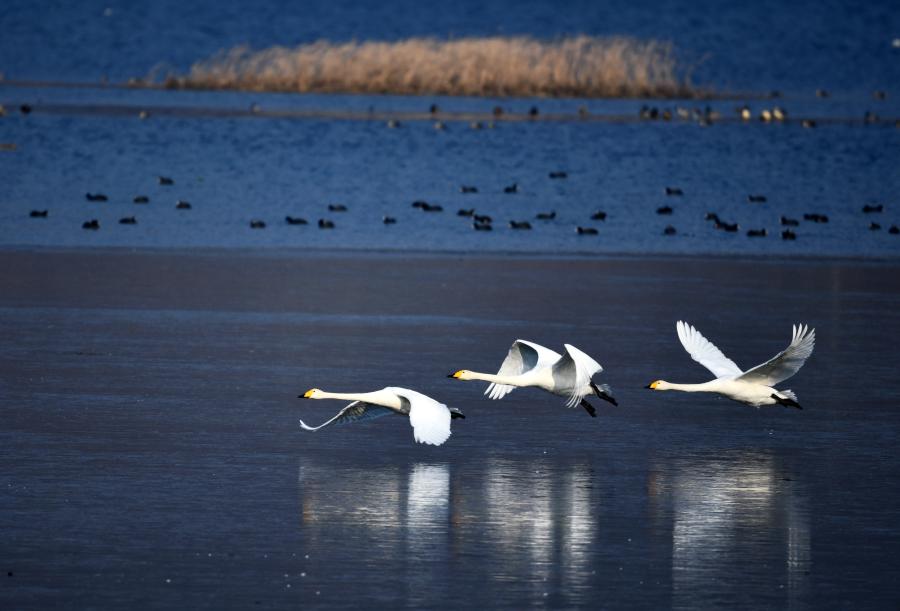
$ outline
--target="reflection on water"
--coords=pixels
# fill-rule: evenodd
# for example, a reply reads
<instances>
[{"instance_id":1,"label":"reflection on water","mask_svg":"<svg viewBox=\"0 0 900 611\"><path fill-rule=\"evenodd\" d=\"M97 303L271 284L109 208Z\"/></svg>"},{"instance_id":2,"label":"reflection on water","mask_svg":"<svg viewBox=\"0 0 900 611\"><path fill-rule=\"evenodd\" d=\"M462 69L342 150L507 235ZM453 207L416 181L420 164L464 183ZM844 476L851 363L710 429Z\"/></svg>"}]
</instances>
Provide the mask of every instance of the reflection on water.
<instances>
[{"instance_id":1,"label":"reflection on water","mask_svg":"<svg viewBox=\"0 0 900 611\"><path fill-rule=\"evenodd\" d=\"M665 466L653 478L652 494L658 495L655 505L658 511L671 512L673 606L692 607L702 600L713 603L734 603L732 589L739 583L753 586L743 594L749 596L754 588L775 593L785 590L787 606L793 606L806 595L810 558L810 543L808 513L803 499L793 492L791 478L779 471L772 457L750 453L718 458L680 460Z\"/></svg>"}]
</instances>

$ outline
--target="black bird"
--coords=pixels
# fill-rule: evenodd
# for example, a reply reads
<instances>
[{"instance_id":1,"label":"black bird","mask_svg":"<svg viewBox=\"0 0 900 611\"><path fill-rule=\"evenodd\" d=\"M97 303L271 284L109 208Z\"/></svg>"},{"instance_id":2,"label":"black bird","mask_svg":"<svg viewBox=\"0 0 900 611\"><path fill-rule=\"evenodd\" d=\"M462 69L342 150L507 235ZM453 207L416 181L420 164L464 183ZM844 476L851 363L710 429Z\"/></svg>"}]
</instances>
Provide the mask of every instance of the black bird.
<instances>
[{"instance_id":1,"label":"black bird","mask_svg":"<svg viewBox=\"0 0 900 611\"><path fill-rule=\"evenodd\" d=\"M668 196L683 196L683 192L681 188L673 187L665 187L665 194Z\"/></svg>"},{"instance_id":2,"label":"black bird","mask_svg":"<svg viewBox=\"0 0 900 611\"><path fill-rule=\"evenodd\" d=\"M532 106L529 110L528 114L531 118L536 117L539 115L539 110L536 106Z\"/></svg>"},{"instance_id":3,"label":"black bird","mask_svg":"<svg viewBox=\"0 0 900 611\"><path fill-rule=\"evenodd\" d=\"M660 215L670 215L673 213L673 209L669 206L664 206L657 209L656 213Z\"/></svg>"},{"instance_id":4,"label":"black bird","mask_svg":"<svg viewBox=\"0 0 900 611\"><path fill-rule=\"evenodd\" d=\"M710 220L715 222L720 224L721 220L717 214L713 212L708 212L705 216L705 220L710 221Z\"/></svg>"},{"instance_id":5,"label":"black bird","mask_svg":"<svg viewBox=\"0 0 900 611\"><path fill-rule=\"evenodd\" d=\"M345 212L347 211L347 207L345 205L339 204L329 204L328 206L328 210L334 212Z\"/></svg>"},{"instance_id":6,"label":"black bird","mask_svg":"<svg viewBox=\"0 0 900 611\"><path fill-rule=\"evenodd\" d=\"M443 211L443 207L441 205L424 203L420 207L423 212L439 212Z\"/></svg>"},{"instance_id":7,"label":"black bird","mask_svg":"<svg viewBox=\"0 0 900 611\"><path fill-rule=\"evenodd\" d=\"M261 220L255 219L250 221L250 228L255 229L262 229L266 227L266 223Z\"/></svg>"},{"instance_id":8,"label":"black bird","mask_svg":"<svg viewBox=\"0 0 900 611\"><path fill-rule=\"evenodd\" d=\"M464 194L468 194L477 193L478 191L477 187L468 185L461 185L460 188L460 192Z\"/></svg>"},{"instance_id":9,"label":"black bird","mask_svg":"<svg viewBox=\"0 0 900 611\"><path fill-rule=\"evenodd\" d=\"M473 215L473 218L476 223L484 224L488 224L492 223L492 218L487 215Z\"/></svg>"},{"instance_id":10,"label":"black bird","mask_svg":"<svg viewBox=\"0 0 900 611\"><path fill-rule=\"evenodd\" d=\"M133 216L129 216L131 217L124 217L119 219L119 223L121 224L128 225L133 225L137 224L137 219Z\"/></svg>"},{"instance_id":11,"label":"black bird","mask_svg":"<svg viewBox=\"0 0 900 611\"><path fill-rule=\"evenodd\" d=\"M747 197L749 203L765 203L767 200L766 196L762 195L752 195L752 194Z\"/></svg>"},{"instance_id":12,"label":"black bird","mask_svg":"<svg viewBox=\"0 0 900 611\"><path fill-rule=\"evenodd\" d=\"M439 108L437 104L431 104L430 108L429 109L430 114L435 114L439 112Z\"/></svg>"},{"instance_id":13,"label":"black bird","mask_svg":"<svg viewBox=\"0 0 900 611\"><path fill-rule=\"evenodd\" d=\"M799 220L789 218L781 215L780 222L782 226L799 226Z\"/></svg>"},{"instance_id":14,"label":"black bird","mask_svg":"<svg viewBox=\"0 0 900 611\"><path fill-rule=\"evenodd\" d=\"M576 226L576 233L579 235L598 235L598 230L592 227L588 227Z\"/></svg>"},{"instance_id":15,"label":"black bird","mask_svg":"<svg viewBox=\"0 0 900 611\"><path fill-rule=\"evenodd\" d=\"M27 115L28 114L32 111L32 107L28 104L24 104L20 106L20 111L23 115Z\"/></svg>"},{"instance_id":16,"label":"black bird","mask_svg":"<svg viewBox=\"0 0 900 611\"><path fill-rule=\"evenodd\" d=\"M457 216L464 217L472 217L474 214L475 210L476 209L473 208L469 209L459 209L457 213Z\"/></svg>"},{"instance_id":17,"label":"black bird","mask_svg":"<svg viewBox=\"0 0 900 611\"><path fill-rule=\"evenodd\" d=\"M133 197L133 203L138 204L145 204L150 202L149 197L141 195Z\"/></svg>"},{"instance_id":18,"label":"black bird","mask_svg":"<svg viewBox=\"0 0 900 611\"><path fill-rule=\"evenodd\" d=\"M159 185L163 185L168 186L174 185L174 180L171 178L164 176L158 176L158 179Z\"/></svg>"},{"instance_id":19,"label":"black bird","mask_svg":"<svg viewBox=\"0 0 900 611\"><path fill-rule=\"evenodd\" d=\"M763 229L751 229L747 231L747 237L767 237L767 231L764 227Z\"/></svg>"},{"instance_id":20,"label":"black bird","mask_svg":"<svg viewBox=\"0 0 900 611\"><path fill-rule=\"evenodd\" d=\"M506 187L504 187L504 193L511 194L517 193L519 190L517 183L513 183L513 184Z\"/></svg>"},{"instance_id":21,"label":"black bird","mask_svg":"<svg viewBox=\"0 0 900 611\"><path fill-rule=\"evenodd\" d=\"M879 213L883 212L883 208L884 208L883 204L871 205L867 204L862 208L863 213Z\"/></svg>"},{"instance_id":22,"label":"black bird","mask_svg":"<svg viewBox=\"0 0 900 611\"><path fill-rule=\"evenodd\" d=\"M807 128L809 129L814 128L817 126L816 121L809 119L804 119L801 123L802 127Z\"/></svg>"},{"instance_id":23,"label":"black bird","mask_svg":"<svg viewBox=\"0 0 900 611\"><path fill-rule=\"evenodd\" d=\"M87 201L96 202L103 202L108 201L108 197L105 194L99 193L94 194L90 193L86 193L85 196Z\"/></svg>"},{"instance_id":24,"label":"black bird","mask_svg":"<svg viewBox=\"0 0 900 611\"><path fill-rule=\"evenodd\" d=\"M669 226L666 226L663 232L664 235L674 235L678 232L677 231L675 227L671 225L667 225Z\"/></svg>"},{"instance_id":25,"label":"black bird","mask_svg":"<svg viewBox=\"0 0 900 611\"><path fill-rule=\"evenodd\" d=\"M332 229L336 226L332 221L325 219L318 219L318 227L321 229Z\"/></svg>"},{"instance_id":26,"label":"black bird","mask_svg":"<svg viewBox=\"0 0 900 611\"><path fill-rule=\"evenodd\" d=\"M509 228L516 230L529 230L533 228L530 223L526 221L520 221L509 220Z\"/></svg>"},{"instance_id":27,"label":"black bird","mask_svg":"<svg viewBox=\"0 0 900 611\"><path fill-rule=\"evenodd\" d=\"M397 222L396 218L388 216L383 216L383 224L387 225L388 224L394 224Z\"/></svg>"},{"instance_id":28,"label":"black bird","mask_svg":"<svg viewBox=\"0 0 900 611\"><path fill-rule=\"evenodd\" d=\"M48 210L31 210L29 216L32 218L44 218L48 217Z\"/></svg>"},{"instance_id":29,"label":"black bird","mask_svg":"<svg viewBox=\"0 0 900 611\"><path fill-rule=\"evenodd\" d=\"M607 213L603 211L598 210L592 214L590 218L593 220L605 221L607 217Z\"/></svg>"},{"instance_id":30,"label":"black bird","mask_svg":"<svg viewBox=\"0 0 900 611\"><path fill-rule=\"evenodd\" d=\"M728 223L723 221L715 222L715 228L720 229L726 232L737 232L740 226L736 223Z\"/></svg>"},{"instance_id":31,"label":"black bird","mask_svg":"<svg viewBox=\"0 0 900 611\"><path fill-rule=\"evenodd\" d=\"M83 229L96 230L100 228L99 222L95 219L84 222L82 226Z\"/></svg>"},{"instance_id":32,"label":"black bird","mask_svg":"<svg viewBox=\"0 0 900 611\"><path fill-rule=\"evenodd\" d=\"M900 229L895 225L893 225L889 228L888 233L894 235L900 234Z\"/></svg>"},{"instance_id":33,"label":"black bird","mask_svg":"<svg viewBox=\"0 0 900 611\"><path fill-rule=\"evenodd\" d=\"M882 228L881 225L875 222L871 222L869 228L871 230L879 230Z\"/></svg>"},{"instance_id":34,"label":"black bird","mask_svg":"<svg viewBox=\"0 0 900 611\"><path fill-rule=\"evenodd\" d=\"M303 218L299 217L293 217L289 215L285 217L286 223L290 225L304 225L308 224L307 220Z\"/></svg>"},{"instance_id":35,"label":"black bird","mask_svg":"<svg viewBox=\"0 0 900 611\"><path fill-rule=\"evenodd\" d=\"M816 213L804 213L804 219L817 223L827 223L829 219L827 215L820 214Z\"/></svg>"},{"instance_id":36,"label":"black bird","mask_svg":"<svg viewBox=\"0 0 900 611\"><path fill-rule=\"evenodd\" d=\"M412 207L417 208L422 208L428 205L427 202L421 200L417 200L412 203Z\"/></svg>"},{"instance_id":37,"label":"black bird","mask_svg":"<svg viewBox=\"0 0 900 611\"><path fill-rule=\"evenodd\" d=\"M552 179L563 179L567 178L567 172L563 171L556 171L554 172L550 172L549 174L549 178Z\"/></svg>"},{"instance_id":38,"label":"black bird","mask_svg":"<svg viewBox=\"0 0 900 611\"><path fill-rule=\"evenodd\" d=\"M781 235L783 240L796 240L796 235L792 230L788 229L784 230L783 230Z\"/></svg>"},{"instance_id":39,"label":"black bird","mask_svg":"<svg viewBox=\"0 0 900 611\"><path fill-rule=\"evenodd\" d=\"M482 223L475 221L477 222L473 222L473 228L477 231L492 231L492 225L489 223Z\"/></svg>"},{"instance_id":40,"label":"black bird","mask_svg":"<svg viewBox=\"0 0 900 611\"><path fill-rule=\"evenodd\" d=\"M551 220L555 219L556 215L556 211L552 211L548 213L541 212L536 215L537 220Z\"/></svg>"},{"instance_id":41,"label":"black bird","mask_svg":"<svg viewBox=\"0 0 900 611\"><path fill-rule=\"evenodd\" d=\"M188 210L192 208L191 204L188 202L183 200L179 200L176 205L176 209L184 210Z\"/></svg>"}]
</instances>

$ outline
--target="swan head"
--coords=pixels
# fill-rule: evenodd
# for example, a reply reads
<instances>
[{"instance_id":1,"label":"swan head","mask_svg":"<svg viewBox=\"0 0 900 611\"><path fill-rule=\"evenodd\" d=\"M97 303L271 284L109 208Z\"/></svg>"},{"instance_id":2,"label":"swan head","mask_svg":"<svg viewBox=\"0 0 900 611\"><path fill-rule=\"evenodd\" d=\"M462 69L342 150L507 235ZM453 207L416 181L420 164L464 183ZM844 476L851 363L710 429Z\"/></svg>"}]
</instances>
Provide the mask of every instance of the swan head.
<instances>
[{"instance_id":1,"label":"swan head","mask_svg":"<svg viewBox=\"0 0 900 611\"><path fill-rule=\"evenodd\" d=\"M668 382L661 380L656 380L645 387L653 390L667 390L671 388Z\"/></svg>"},{"instance_id":2,"label":"swan head","mask_svg":"<svg viewBox=\"0 0 900 611\"><path fill-rule=\"evenodd\" d=\"M323 391L317 388L312 388L307 391L303 394L298 397L299 398L315 399L322 398Z\"/></svg>"},{"instance_id":3,"label":"swan head","mask_svg":"<svg viewBox=\"0 0 900 611\"><path fill-rule=\"evenodd\" d=\"M454 373L448 375L447 377L452 378L463 380L469 380L473 379L471 376L472 371L466 370L459 370Z\"/></svg>"}]
</instances>

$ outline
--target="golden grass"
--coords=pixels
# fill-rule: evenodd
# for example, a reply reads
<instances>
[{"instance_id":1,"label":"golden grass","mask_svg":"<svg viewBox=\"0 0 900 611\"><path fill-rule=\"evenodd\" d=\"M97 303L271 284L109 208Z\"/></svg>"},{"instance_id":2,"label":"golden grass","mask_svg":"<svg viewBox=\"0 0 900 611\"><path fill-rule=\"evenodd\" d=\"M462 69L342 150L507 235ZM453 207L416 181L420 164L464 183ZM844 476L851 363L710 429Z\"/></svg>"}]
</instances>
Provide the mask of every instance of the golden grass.
<instances>
[{"instance_id":1,"label":"golden grass","mask_svg":"<svg viewBox=\"0 0 900 611\"><path fill-rule=\"evenodd\" d=\"M260 91L380 94L494 96L635 97L689 97L696 94L677 64L671 44L623 37L604 38L580 36L552 41L542 41L527 37L496 37L449 40L415 38L394 42L358 42L336 43L321 41L292 48L276 47L258 51L237 47L194 64L187 75L167 77L165 86L175 88L228 89Z\"/></svg>"}]
</instances>

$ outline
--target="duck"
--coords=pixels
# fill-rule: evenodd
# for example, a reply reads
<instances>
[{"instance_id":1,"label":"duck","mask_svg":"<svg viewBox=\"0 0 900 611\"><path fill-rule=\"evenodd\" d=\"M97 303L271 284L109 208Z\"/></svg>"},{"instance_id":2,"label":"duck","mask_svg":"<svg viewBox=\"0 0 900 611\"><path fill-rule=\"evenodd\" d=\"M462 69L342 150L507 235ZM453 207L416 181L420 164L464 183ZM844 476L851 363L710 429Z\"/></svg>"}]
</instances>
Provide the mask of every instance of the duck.
<instances>
[{"instance_id":1,"label":"duck","mask_svg":"<svg viewBox=\"0 0 900 611\"><path fill-rule=\"evenodd\" d=\"M871 222L869 228L871 230L881 230L881 225L875 222Z\"/></svg>"},{"instance_id":2,"label":"duck","mask_svg":"<svg viewBox=\"0 0 900 611\"><path fill-rule=\"evenodd\" d=\"M785 216L780 216L780 224L783 226L799 226L799 221Z\"/></svg>"},{"instance_id":3,"label":"duck","mask_svg":"<svg viewBox=\"0 0 900 611\"><path fill-rule=\"evenodd\" d=\"M46 210L31 210L28 217L35 218L47 218L49 211L45 209Z\"/></svg>"},{"instance_id":4,"label":"duck","mask_svg":"<svg viewBox=\"0 0 900 611\"><path fill-rule=\"evenodd\" d=\"M576 226L576 233L579 235L598 235L598 230L592 227L588 227Z\"/></svg>"},{"instance_id":5,"label":"duck","mask_svg":"<svg viewBox=\"0 0 900 611\"><path fill-rule=\"evenodd\" d=\"M556 214L555 210L548 213L546 212L540 212L536 214L536 219L541 220L552 220L556 218Z\"/></svg>"},{"instance_id":6,"label":"duck","mask_svg":"<svg viewBox=\"0 0 900 611\"><path fill-rule=\"evenodd\" d=\"M407 416L413 429L413 438L417 443L439 446L446 442L451 435L451 420L465 417L460 410L445 405L428 396L408 388L396 387L386 387L378 391L359 393L335 393L313 388L298 396L298 398L318 400L329 399L352 401L330 419L319 426L311 427L301 419L299 423L302 430L314 432L330 426L370 420L389 415Z\"/></svg>"},{"instance_id":7,"label":"duck","mask_svg":"<svg viewBox=\"0 0 900 611\"><path fill-rule=\"evenodd\" d=\"M328 206L328 210L332 212L345 212L348 210L346 205L340 204L329 204Z\"/></svg>"},{"instance_id":8,"label":"duck","mask_svg":"<svg viewBox=\"0 0 900 611\"><path fill-rule=\"evenodd\" d=\"M390 224L396 224L397 220L396 218L389 216L383 216L382 220L383 224L387 225Z\"/></svg>"},{"instance_id":9,"label":"duck","mask_svg":"<svg viewBox=\"0 0 900 611\"><path fill-rule=\"evenodd\" d=\"M457 212L457 216L464 217L471 217L475 214L475 209L473 208L469 208L471 209L459 209Z\"/></svg>"},{"instance_id":10,"label":"duck","mask_svg":"<svg viewBox=\"0 0 900 611\"><path fill-rule=\"evenodd\" d=\"M748 202L751 203L764 203L768 201L765 195L756 195L752 194L747 196Z\"/></svg>"},{"instance_id":11,"label":"duck","mask_svg":"<svg viewBox=\"0 0 900 611\"><path fill-rule=\"evenodd\" d=\"M472 225L475 231L492 231L492 225L489 223L482 223L475 221Z\"/></svg>"},{"instance_id":12,"label":"duck","mask_svg":"<svg viewBox=\"0 0 900 611\"><path fill-rule=\"evenodd\" d=\"M140 195L133 197L133 203L138 204L146 204L150 202L150 200L148 196Z\"/></svg>"},{"instance_id":13,"label":"duck","mask_svg":"<svg viewBox=\"0 0 900 611\"><path fill-rule=\"evenodd\" d=\"M805 220L811 221L817 223L828 223L829 219L827 215L816 213L805 213L803 216Z\"/></svg>"},{"instance_id":14,"label":"duck","mask_svg":"<svg viewBox=\"0 0 900 611\"><path fill-rule=\"evenodd\" d=\"M865 204L862 209L863 213L879 213L883 212L884 208L883 204Z\"/></svg>"},{"instance_id":15,"label":"duck","mask_svg":"<svg viewBox=\"0 0 900 611\"><path fill-rule=\"evenodd\" d=\"M509 220L509 228L516 230L531 230L532 228L531 224L526 221L521 221Z\"/></svg>"},{"instance_id":16,"label":"duck","mask_svg":"<svg viewBox=\"0 0 900 611\"><path fill-rule=\"evenodd\" d=\"M705 220L709 221L713 221L717 224L721 223L722 222L720 218L717 214L718 213L711 212L707 212L705 216Z\"/></svg>"},{"instance_id":17,"label":"duck","mask_svg":"<svg viewBox=\"0 0 900 611\"><path fill-rule=\"evenodd\" d=\"M89 221L85 221L82 225L82 229L94 230L98 230L100 227L99 220L93 219Z\"/></svg>"},{"instance_id":18,"label":"duck","mask_svg":"<svg viewBox=\"0 0 900 611\"><path fill-rule=\"evenodd\" d=\"M691 358L705 367L715 376L714 380L699 384L679 384L658 380L649 384L646 388L658 391L675 390L686 392L700 392L715 393L741 403L755 407L778 405L802 409L794 392L790 390L777 390L775 386L795 375L813 352L815 340L815 330L803 324L794 325L792 338L788 347L764 363L748 370L743 371L691 325L679 320L676 325L677 336Z\"/></svg>"},{"instance_id":19,"label":"duck","mask_svg":"<svg viewBox=\"0 0 900 611\"><path fill-rule=\"evenodd\" d=\"M817 125L816 121L811 119L805 119L801 121L802 128L811 129L816 127Z\"/></svg>"},{"instance_id":20,"label":"duck","mask_svg":"<svg viewBox=\"0 0 900 611\"><path fill-rule=\"evenodd\" d=\"M174 185L174 181L172 178L164 176L158 176L158 181L159 185L168 186Z\"/></svg>"},{"instance_id":21,"label":"duck","mask_svg":"<svg viewBox=\"0 0 900 611\"><path fill-rule=\"evenodd\" d=\"M504 193L509 194L514 194L519 192L519 187L517 183L512 183L514 184L504 187Z\"/></svg>"},{"instance_id":22,"label":"duck","mask_svg":"<svg viewBox=\"0 0 900 611\"><path fill-rule=\"evenodd\" d=\"M607 212L598 210L593 213L590 218L592 220L601 221L605 221L607 217Z\"/></svg>"},{"instance_id":23,"label":"duck","mask_svg":"<svg viewBox=\"0 0 900 611\"><path fill-rule=\"evenodd\" d=\"M485 215L477 215L477 214L472 217L475 222L483 224L488 224L492 223L492 217Z\"/></svg>"},{"instance_id":24,"label":"duck","mask_svg":"<svg viewBox=\"0 0 900 611\"><path fill-rule=\"evenodd\" d=\"M683 196L683 191L681 188L673 187L665 187L665 194L668 196Z\"/></svg>"},{"instance_id":25,"label":"duck","mask_svg":"<svg viewBox=\"0 0 900 611\"><path fill-rule=\"evenodd\" d=\"M791 241L796 240L796 235L793 231L789 229L786 229L782 231L781 236L783 240L787 240Z\"/></svg>"},{"instance_id":26,"label":"duck","mask_svg":"<svg viewBox=\"0 0 900 611\"><path fill-rule=\"evenodd\" d=\"M736 223L728 223L724 221L717 221L714 228L722 230L726 232L734 233L739 230L739 225Z\"/></svg>"},{"instance_id":27,"label":"duck","mask_svg":"<svg viewBox=\"0 0 900 611\"><path fill-rule=\"evenodd\" d=\"M564 179L568 177L567 172L563 171L556 171L554 172L550 172L548 176L549 176L550 179Z\"/></svg>"},{"instance_id":28,"label":"duck","mask_svg":"<svg viewBox=\"0 0 900 611\"><path fill-rule=\"evenodd\" d=\"M287 225L306 225L309 223L306 219L299 217L295 217L288 215L284 218Z\"/></svg>"},{"instance_id":29,"label":"duck","mask_svg":"<svg viewBox=\"0 0 900 611\"><path fill-rule=\"evenodd\" d=\"M192 208L191 204L188 202L183 200L179 200L176 204L176 209L183 210L188 210Z\"/></svg>"},{"instance_id":30,"label":"duck","mask_svg":"<svg viewBox=\"0 0 900 611\"><path fill-rule=\"evenodd\" d=\"M895 235L900 234L900 227L899 229L897 225L892 225L888 230L888 234Z\"/></svg>"},{"instance_id":31,"label":"duck","mask_svg":"<svg viewBox=\"0 0 900 611\"><path fill-rule=\"evenodd\" d=\"M677 231L675 227L671 225L667 225L664 229L663 231L663 235L674 235L678 232Z\"/></svg>"},{"instance_id":32,"label":"duck","mask_svg":"<svg viewBox=\"0 0 900 611\"><path fill-rule=\"evenodd\" d=\"M464 194L471 194L478 193L478 191L477 187L469 185L461 185L460 188L460 192Z\"/></svg>"},{"instance_id":33,"label":"duck","mask_svg":"<svg viewBox=\"0 0 900 611\"><path fill-rule=\"evenodd\" d=\"M764 227L763 229L751 229L747 231L747 237L767 237L767 231Z\"/></svg>"},{"instance_id":34,"label":"duck","mask_svg":"<svg viewBox=\"0 0 900 611\"><path fill-rule=\"evenodd\" d=\"M125 225L136 225L137 221L135 217L134 216L130 216L128 217L124 217L119 219L119 223Z\"/></svg>"},{"instance_id":35,"label":"duck","mask_svg":"<svg viewBox=\"0 0 900 611\"><path fill-rule=\"evenodd\" d=\"M602 366L590 356L570 344L564 344L564 355L531 341L517 339L512 344L497 374L481 373L464 369L452 373L448 377L464 381L477 380L490 382L484 393L494 400L501 399L518 387L536 387L555 395L565 397L567 407L571 408L579 405L585 409L591 417L596 417L596 410L584 397L595 396L614 405L619 405L607 384L595 384L591 378L603 371Z\"/></svg>"},{"instance_id":36,"label":"duck","mask_svg":"<svg viewBox=\"0 0 900 611\"><path fill-rule=\"evenodd\" d=\"M266 223L262 220L254 219L255 220L251 220L249 224L251 229L262 229L266 227Z\"/></svg>"},{"instance_id":37,"label":"duck","mask_svg":"<svg viewBox=\"0 0 900 611\"><path fill-rule=\"evenodd\" d=\"M664 206L657 208L656 213L659 215L671 215L673 212L673 208L669 206Z\"/></svg>"},{"instance_id":38,"label":"duck","mask_svg":"<svg viewBox=\"0 0 900 611\"><path fill-rule=\"evenodd\" d=\"M335 228L335 224L331 220L325 219L318 219L318 227L321 229L331 229Z\"/></svg>"},{"instance_id":39,"label":"duck","mask_svg":"<svg viewBox=\"0 0 900 611\"><path fill-rule=\"evenodd\" d=\"M89 192L85 194L87 201L94 202L105 202L109 200L106 194L100 193L91 193Z\"/></svg>"}]
</instances>

